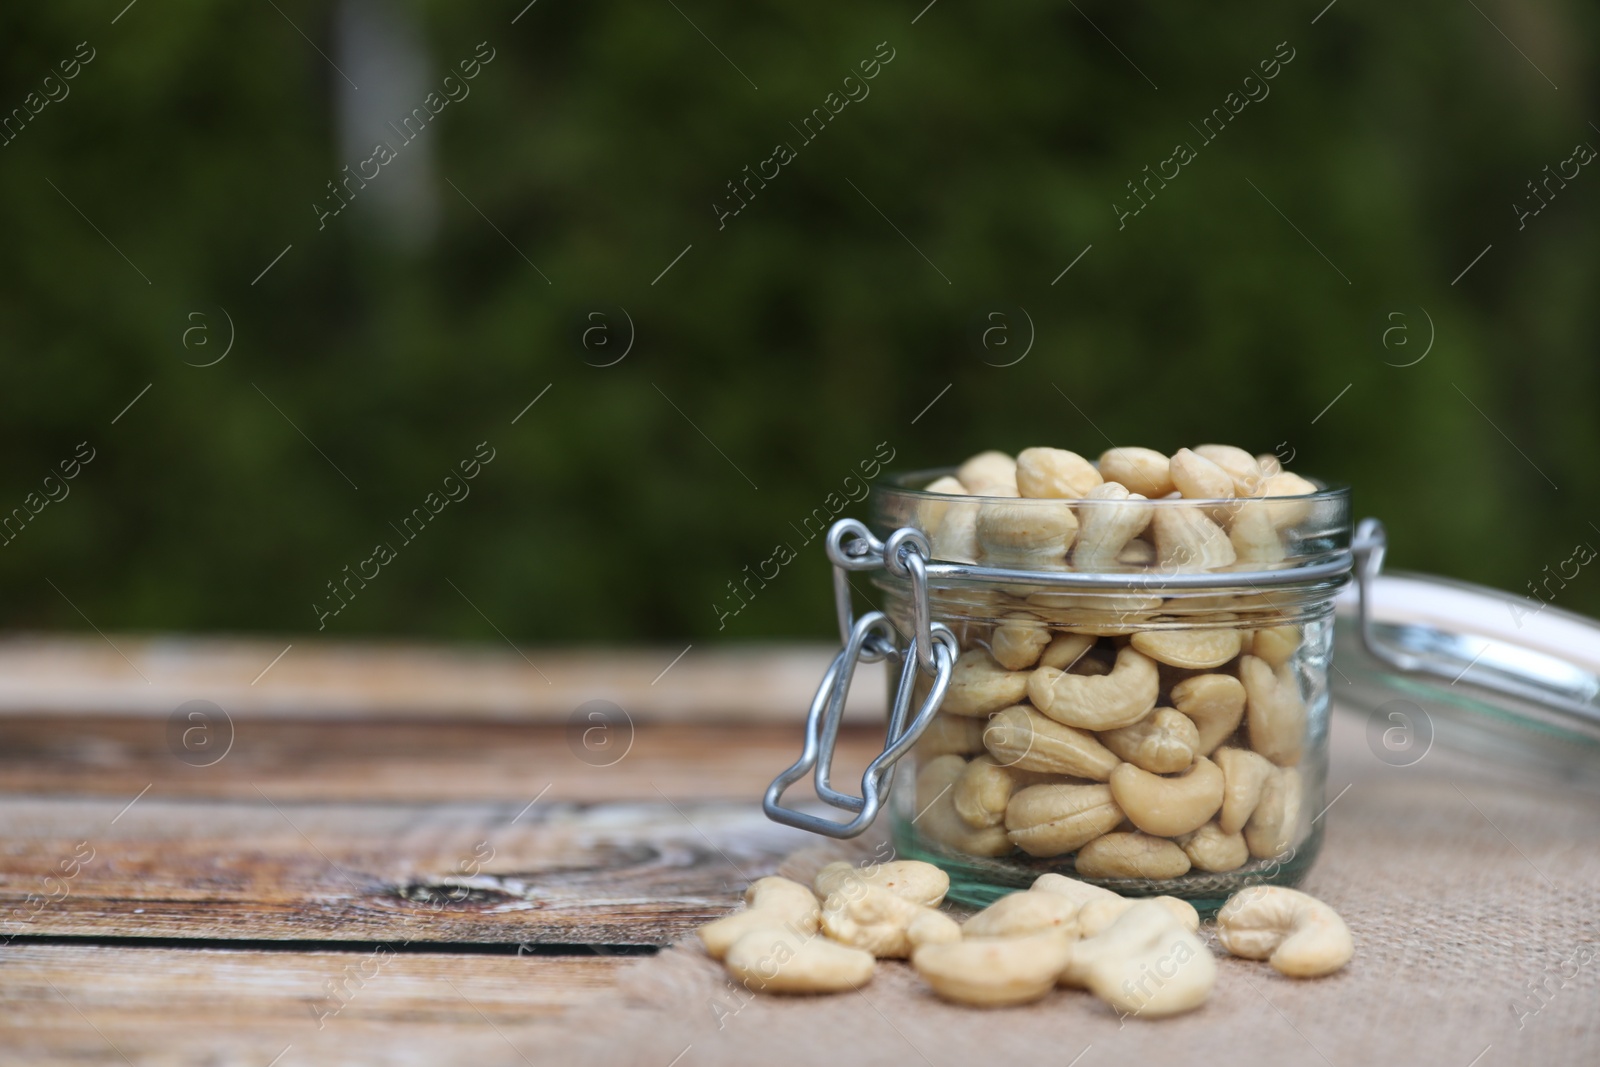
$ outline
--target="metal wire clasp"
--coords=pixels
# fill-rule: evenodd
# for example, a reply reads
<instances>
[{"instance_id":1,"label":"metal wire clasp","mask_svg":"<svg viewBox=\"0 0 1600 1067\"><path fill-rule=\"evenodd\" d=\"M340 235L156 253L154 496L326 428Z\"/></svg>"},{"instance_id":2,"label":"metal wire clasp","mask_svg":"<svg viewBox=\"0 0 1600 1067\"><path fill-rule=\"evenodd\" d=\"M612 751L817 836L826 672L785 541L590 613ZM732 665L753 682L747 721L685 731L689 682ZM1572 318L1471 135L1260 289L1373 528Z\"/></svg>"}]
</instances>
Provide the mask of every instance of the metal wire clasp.
<instances>
[{"instance_id":1,"label":"metal wire clasp","mask_svg":"<svg viewBox=\"0 0 1600 1067\"><path fill-rule=\"evenodd\" d=\"M911 527L903 528L882 543L859 521L847 518L834 524L827 537L827 552L834 565L834 587L843 646L828 668L810 706L802 756L771 783L763 799L764 812L775 821L835 838L855 837L869 826L881 808L893 778L894 765L928 728L944 697L960 647L950 628L930 620L925 567L930 548L925 535ZM875 662L887 658L901 661L900 676L890 711L884 748L863 773L860 797L834 789L830 781L832 760L849 688L857 662ZM913 633L903 654L897 649L895 628L883 612L871 611L855 619L848 572L880 568L910 580L913 592ZM788 787L812 771L817 795L827 805L856 814L844 824L782 806L782 795ZM913 717L909 712L919 672L933 678L927 695Z\"/></svg>"}]
</instances>

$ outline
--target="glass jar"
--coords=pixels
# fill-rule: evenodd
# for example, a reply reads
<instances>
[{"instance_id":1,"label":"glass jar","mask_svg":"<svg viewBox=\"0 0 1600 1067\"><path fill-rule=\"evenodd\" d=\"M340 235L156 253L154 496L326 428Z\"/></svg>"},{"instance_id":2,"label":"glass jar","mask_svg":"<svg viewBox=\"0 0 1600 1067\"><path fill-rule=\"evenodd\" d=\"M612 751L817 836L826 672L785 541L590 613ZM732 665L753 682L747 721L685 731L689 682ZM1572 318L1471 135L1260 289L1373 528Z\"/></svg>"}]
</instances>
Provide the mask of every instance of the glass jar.
<instances>
[{"instance_id":1,"label":"glass jar","mask_svg":"<svg viewBox=\"0 0 1600 1067\"><path fill-rule=\"evenodd\" d=\"M814 699L803 756L768 789L766 811L778 820L842 838L861 832L886 803L898 854L936 863L951 875L950 898L980 907L1049 873L1065 874L1130 896L1172 894L1209 910L1246 885L1298 883L1318 853L1324 804L1334 601L1352 568L1349 490L1328 486L1308 495L1226 500L1066 500L946 495L925 490L944 470L892 478L872 491L871 526L843 519L828 534L844 647ZM893 664L886 749L866 771L860 797L834 789L827 777L854 662L882 658ZM783 788L814 769L820 799L857 815L844 824L781 806ZM855 618L848 571L874 570L882 608Z\"/></svg>"}]
</instances>

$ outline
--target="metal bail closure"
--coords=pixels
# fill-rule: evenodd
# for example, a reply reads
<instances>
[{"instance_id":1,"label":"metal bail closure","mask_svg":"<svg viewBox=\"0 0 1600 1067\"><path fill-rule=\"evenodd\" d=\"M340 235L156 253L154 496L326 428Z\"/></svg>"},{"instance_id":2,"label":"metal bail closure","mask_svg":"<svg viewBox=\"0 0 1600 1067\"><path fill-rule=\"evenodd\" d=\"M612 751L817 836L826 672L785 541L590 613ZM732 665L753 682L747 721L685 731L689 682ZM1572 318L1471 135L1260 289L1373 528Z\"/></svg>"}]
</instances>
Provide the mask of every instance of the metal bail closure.
<instances>
[{"instance_id":1,"label":"metal bail closure","mask_svg":"<svg viewBox=\"0 0 1600 1067\"><path fill-rule=\"evenodd\" d=\"M912 577L917 631L903 653L895 651L895 629L885 614L874 610L853 620L847 583L836 581L844 646L832 661L811 703L802 755L770 784L762 801L765 814L776 822L839 839L857 836L872 823L882 806L892 782L895 763L914 745L931 723L945 695L959 650L955 635L945 624L928 622L925 572L926 538L911 528L896 532L887 544L876 541L857 520L840 520L829 533L829 552L839 577L845 570L862 570L883 566ZM884 748L863 773L860 797L833 788L830 781L832 759L856 662L873 662L886 657L900 662L900 675L888 721ZM789 786L811 772L818 797L829 806L855 814L851 820L841 823L786 807L780 801ZM909 714L919 671L932 677L930 690L913 717ZM845 547L845 536L857 539Z\"/></svg>"}]
</instances>

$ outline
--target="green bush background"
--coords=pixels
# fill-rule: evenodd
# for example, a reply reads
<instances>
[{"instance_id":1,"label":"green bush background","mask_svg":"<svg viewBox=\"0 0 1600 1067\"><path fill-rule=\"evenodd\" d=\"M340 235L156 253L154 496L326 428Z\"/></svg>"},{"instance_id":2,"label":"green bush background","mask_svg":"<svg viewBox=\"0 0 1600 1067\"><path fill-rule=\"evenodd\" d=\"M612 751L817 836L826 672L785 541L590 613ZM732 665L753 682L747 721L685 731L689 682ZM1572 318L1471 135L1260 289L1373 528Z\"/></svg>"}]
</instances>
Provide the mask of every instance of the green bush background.
<instances>
[{"instance_id":1,"label":"green bush background","mask_svg":"<svg viewBox=\"0 0 1600 1067\"><path fill-rule=\"evenodd\" d=\"M1600 12L1579 2L1381 5L1263 4L1009 2L992 5L897 3L539 3L510 25L523 1L418 5L437 79L486 39L498 57L427 131L438 166L440 229L422 248L396 247L354 212L317 233L309 206L339 169L332 100L349 87L270 4L139 3L111 25L121 0L0 10L0 106L13 107L84 38L99 56L0 156L1 507L13 508L83 439L98 458L0 554L10 629L299 631L316 628L312 603L484 439L498 451L482 475L323 632L497 639L484 616L517 641L614 641L829 635L827 566L815 542L720 633L713 603L884 440L902 469L954 462L976 449L1050 444L1098 454L1108 438L1166 449L1213 439L1296 451L1295 469L1353 485L1357 510L1388 522L1395 564L1522 590L1584 541L1598 545L1600 168L1588 167L1519 233L1511 204L1581 140L1600 145L1595 74ZM1232 125L1120 232L1111 206L1144 165L1159 161L1282 40L1297 56ZM895 60L721 232L710 204L745 164L754 165L884 40ZM608 369L578 343L591 310L620 308L637 324L632 353ZM192 310L237 323L232 355L201 370L179 342ZM1017 307L1032 316L1037 343L1014 367L978 343L991 311L1009 309L1013 343L1025 340ZM334 53L328 6L276 0L323 52ZM1558 606L1600 614L1600 575L1587 568L1555 597ZM354 490L260 395L265 392L361 488ZM49 184L53 182L150 278L148 285ZM1404 321L1411 347L1385 349L1383 330ZM1438 332L1428 358L1403 369L1426 341L1425 307ZM249 282L289 242L295 248L256 286ZM153 388L114 426L109 421L149 382ZM503 237L441 180L466 191Z\"/></svg>"}]
</instances>

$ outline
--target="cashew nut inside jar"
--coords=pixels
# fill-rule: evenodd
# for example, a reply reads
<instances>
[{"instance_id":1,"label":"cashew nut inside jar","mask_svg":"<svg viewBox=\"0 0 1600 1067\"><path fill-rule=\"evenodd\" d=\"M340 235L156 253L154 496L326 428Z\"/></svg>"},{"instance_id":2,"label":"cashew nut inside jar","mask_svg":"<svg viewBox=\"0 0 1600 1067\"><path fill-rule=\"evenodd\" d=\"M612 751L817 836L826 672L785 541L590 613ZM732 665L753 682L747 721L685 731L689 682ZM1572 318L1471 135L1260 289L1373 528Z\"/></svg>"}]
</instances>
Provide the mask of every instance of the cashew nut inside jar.
<instances>
[{"instance_id":1,"label":"cashew nut inside jar","mask_svg":"<svg viewBox=\"0 0 1600 1067\"><path fill-rule=\"evenodd\" d=\"M1055 871L1128 895L1174 895L1212 909L1249 884L1295 885L1317 856L1326 772L1334 596L1350 577L1352 533L1349 492L1284 470L1275 458L1224 445L1199 445L1172 453L1122 446L1091 459L1054 447L979 454L958 467L887 477L872 490L868 523L832 535L829 554L843 570L871 570L885 620L857 649L889 659L890 703L905 743L889 751L862 783L864 792L891 781L883 806L899 857L931 861L950 873L950 898L981 906ZM811 717L821 747L831 747L822 692ZM859 833L878 797L868 795L865 814L833 834ZM841 600L841 625L870 622Z\"/></svg>"}]
</instances>

